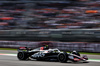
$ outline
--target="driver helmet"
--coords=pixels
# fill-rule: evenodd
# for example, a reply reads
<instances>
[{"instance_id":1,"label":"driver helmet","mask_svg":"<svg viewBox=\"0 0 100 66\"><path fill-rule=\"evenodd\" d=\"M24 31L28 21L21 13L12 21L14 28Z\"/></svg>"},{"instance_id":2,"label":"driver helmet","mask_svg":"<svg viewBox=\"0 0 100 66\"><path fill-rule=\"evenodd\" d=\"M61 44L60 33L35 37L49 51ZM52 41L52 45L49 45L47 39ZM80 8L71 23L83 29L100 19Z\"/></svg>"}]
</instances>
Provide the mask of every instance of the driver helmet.
<instances>
[{"instance_id":1,"label":"driver helmet","mask_svg":"<svg viewBox=\"0 0 100 66\"><path fill-rule=\"evenodd\" d=\"M45 49L49 49L49 46L47 45L45 45Z\"/></svg>"}]
</instances>

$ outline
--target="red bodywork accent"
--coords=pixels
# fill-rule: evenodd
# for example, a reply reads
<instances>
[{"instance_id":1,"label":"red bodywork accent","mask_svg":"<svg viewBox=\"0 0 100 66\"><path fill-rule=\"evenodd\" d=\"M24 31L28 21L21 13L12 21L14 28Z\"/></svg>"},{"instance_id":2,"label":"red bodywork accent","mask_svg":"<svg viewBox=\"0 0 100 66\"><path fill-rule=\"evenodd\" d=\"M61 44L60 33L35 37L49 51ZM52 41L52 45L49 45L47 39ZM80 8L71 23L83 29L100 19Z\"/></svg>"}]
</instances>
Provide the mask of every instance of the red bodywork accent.
<instances>
[{"instance_id":1,"label":"red bodywork accent","mask_svg":"<svg viewBox=\"0 0 100 66\"><path fill-rule=\"evenodd\" d=\"M76 58L74 58L74 61L80 61L80 59Z\"/></svg>"},{"instance_id":2,"label":"red bodywork accent","mask_svg":"<svg viewBox=\"0 0 100 66\"><path fill-rule=\"evenodd\" d=\"M40 50L44 50L44 47L40 47Z\"/></svg>"},{"instance_id":3,"label":"red bodywork accent","mask_svg":"<svg viewBox=\"0 0 100 66\"><path fill-rule=\"evenodd\" d=\"M27 49L25 47L21 47L18 49Z\"/></svg>"}]
</instances>

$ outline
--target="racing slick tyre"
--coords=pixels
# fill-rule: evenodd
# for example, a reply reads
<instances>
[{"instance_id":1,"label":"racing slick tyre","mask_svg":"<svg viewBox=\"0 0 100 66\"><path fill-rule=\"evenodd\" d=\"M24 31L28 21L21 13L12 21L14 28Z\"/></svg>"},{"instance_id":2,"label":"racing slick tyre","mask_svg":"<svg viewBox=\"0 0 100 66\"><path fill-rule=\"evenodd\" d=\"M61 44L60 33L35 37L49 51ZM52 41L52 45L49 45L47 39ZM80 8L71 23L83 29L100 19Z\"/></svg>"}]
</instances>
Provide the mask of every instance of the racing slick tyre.
<instances>
[{"instance_id":1,"label":"racing slick tyre","mask_svg":"<svg viewBox=\"0 0 100 66\"><path fill-rule=\"evenodd\" d=\"M26 52L18 52L17 57L19 60L27 60L28 58L28 56Z\"/></svg>"},{"instance_id":2,"label":"racing slick tyre","mask_svg":"<svg viewBox=\"0 0 100 66\"><path fill-rule=\"evenodd\" d=\"M68 56L66 52L65 52L58 54L58 61L62 63L64 63L68 61Z\"/></svg>"}]
</instances>

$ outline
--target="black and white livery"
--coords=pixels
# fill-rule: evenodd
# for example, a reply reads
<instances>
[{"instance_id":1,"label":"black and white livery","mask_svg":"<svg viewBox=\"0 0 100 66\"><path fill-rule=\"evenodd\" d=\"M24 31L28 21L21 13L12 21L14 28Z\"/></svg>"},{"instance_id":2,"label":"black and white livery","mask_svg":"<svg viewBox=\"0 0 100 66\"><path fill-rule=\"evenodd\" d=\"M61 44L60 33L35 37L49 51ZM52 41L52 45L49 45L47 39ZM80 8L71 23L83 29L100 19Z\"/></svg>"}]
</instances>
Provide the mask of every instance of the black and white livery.
<instances>
[{"instance_id":1,"label":"black and white livery","mask_svg":"<svg viewBox=\"0 0 100 66\"><path fill-rule=\"evenodd\" d=\"M46 60L44 61L49 60L50 60L54 59L58 61L64 63L62 62L67 62L69 60L73 62L76 62L81 61L85 62L89 59L88 58L85 54L82 58L78 52L74 51L72 53L62 52L58 49L57 48L53 49L46 48L44 47L40 47L35 49L31 49L26 47L20 47L18 50L17 58L20 60L26 60L31 59L42 60Z\"/></svg>"}]
</instances>

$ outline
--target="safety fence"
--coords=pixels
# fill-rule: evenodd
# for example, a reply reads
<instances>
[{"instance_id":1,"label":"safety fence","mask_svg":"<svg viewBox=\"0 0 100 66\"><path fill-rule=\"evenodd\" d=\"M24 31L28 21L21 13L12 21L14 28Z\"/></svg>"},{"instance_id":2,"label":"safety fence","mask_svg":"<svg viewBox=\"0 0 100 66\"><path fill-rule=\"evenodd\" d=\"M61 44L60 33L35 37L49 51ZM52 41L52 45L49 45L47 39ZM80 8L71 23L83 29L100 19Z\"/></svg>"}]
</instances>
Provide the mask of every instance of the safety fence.
<instances>
[{"instance_id":1,"label":"safety fence","mask_svg":"<svg viewBox=\"0 0 100 66\"><path fill-rule=\"evenodd\" d=\"M0 41L0 47L11 48L25 47L29 47L34 49L35 48L47 45L49 45L50 48L57 48L64 51L73 51L73 50L87 52L100 52L100 43L95 43L81 42L61 42L47 41L36 42L28 41Z\"/></svg>"}]
</instances>

